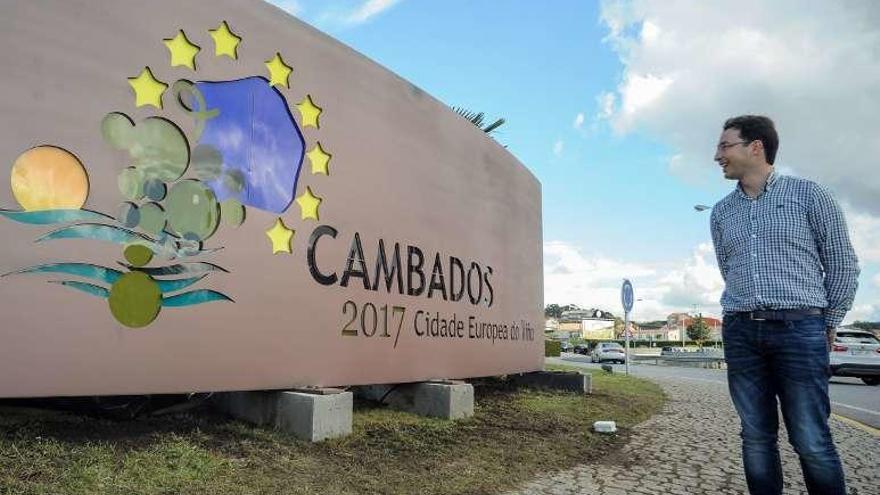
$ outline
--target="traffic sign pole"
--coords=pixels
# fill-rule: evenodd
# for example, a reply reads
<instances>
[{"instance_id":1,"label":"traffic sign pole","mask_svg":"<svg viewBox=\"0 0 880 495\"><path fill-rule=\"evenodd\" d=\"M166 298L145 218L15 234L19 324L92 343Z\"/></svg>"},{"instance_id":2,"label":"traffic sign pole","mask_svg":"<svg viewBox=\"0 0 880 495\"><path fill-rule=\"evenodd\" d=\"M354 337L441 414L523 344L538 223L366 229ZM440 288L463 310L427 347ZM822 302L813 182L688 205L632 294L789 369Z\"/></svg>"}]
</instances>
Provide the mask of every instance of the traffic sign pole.
<instances>
[{"instance_id":1,"label":"traffic sign pole","mask_svg":"<svg viewBox=\"0 0 880 495\"><path fill-rule=\"evenodd\" d=\"M630 352L630 337L629 324L630 314L627 310L625 313L624 327L625 335L625 374L629 376Z\"/></svg>"},{"instance_id":2,"label":"traffic sign pole","mask_svg":"<svg viewBox=\"0 0 880 495\"><path fill-rule=\"evenodd\" d=\"M621 288L621 300L625 315L624 322L625 344L625 374L629 376L630 352L630 313L632 309L634 301L634 297L632 283L627 279L625 279Z\"/></svg>"}]
</instances>

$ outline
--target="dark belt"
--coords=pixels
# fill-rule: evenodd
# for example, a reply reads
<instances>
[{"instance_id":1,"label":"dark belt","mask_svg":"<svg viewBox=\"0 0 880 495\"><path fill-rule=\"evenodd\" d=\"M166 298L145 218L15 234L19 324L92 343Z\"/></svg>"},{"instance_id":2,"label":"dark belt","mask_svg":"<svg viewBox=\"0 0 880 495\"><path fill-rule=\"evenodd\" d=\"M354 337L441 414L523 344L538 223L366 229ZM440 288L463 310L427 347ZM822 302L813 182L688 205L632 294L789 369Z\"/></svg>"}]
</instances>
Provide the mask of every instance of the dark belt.
<instances>
[{"instance_id":1,"label":"dark belt","mask_svg":"<svg viewBox=\"0 0 880 495\"><path fill-rule=\"evenodd\" d=\"M744 318L757 321L799 321L814 316L819 316L824 314L823 308L803 308L801 309L771 310L761 310L746 312L736 312L735 314Z\"/></svg>"}]
</instances>

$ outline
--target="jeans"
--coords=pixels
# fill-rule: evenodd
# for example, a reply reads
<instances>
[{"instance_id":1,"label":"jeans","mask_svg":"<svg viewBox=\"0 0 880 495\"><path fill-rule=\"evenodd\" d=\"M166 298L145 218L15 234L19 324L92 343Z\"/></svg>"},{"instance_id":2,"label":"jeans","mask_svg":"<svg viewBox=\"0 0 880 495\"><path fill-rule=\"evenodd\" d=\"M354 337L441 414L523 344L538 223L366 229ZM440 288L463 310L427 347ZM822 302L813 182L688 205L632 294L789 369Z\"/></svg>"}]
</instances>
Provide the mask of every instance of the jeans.
<instances>
[{"instance_id":1,"label":"jeans","mask_svg":"<svg viewBox=\"0 0 880 495\"><path fill-rule=\"evenodd\" d=\"M728 372L728 384L732 400L741 420L742 456L748 488L751 494L781 494L783 483L777 440L778 436L777 397L790 441L799 458L809 494L845 495L845 481L841 463L829 430L830 401L828 396L829 356L824 316L813 316L797 321L758 321L739 314L725 315L722 329Z\"/></svg>"}]
</instances>

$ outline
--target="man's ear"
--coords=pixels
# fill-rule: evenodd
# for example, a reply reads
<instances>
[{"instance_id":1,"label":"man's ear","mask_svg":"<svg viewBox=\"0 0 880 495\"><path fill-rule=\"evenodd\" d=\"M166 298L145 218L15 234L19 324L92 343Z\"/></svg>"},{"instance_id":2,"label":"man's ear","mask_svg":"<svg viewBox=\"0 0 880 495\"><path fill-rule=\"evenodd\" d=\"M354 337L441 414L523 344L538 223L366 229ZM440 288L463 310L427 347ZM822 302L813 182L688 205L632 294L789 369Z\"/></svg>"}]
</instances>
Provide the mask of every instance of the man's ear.
<instances>
[{"instance_id":1,"label":"man's ear","mask_svg":"<svg viewBox=\"0 0 880 495\"><path fill-rule=\"evenodd\" d=\"M750 144L751 151L753 155L759 158L762 157L766 160L766 154L764 149L763 142L759 140L755 140Z\"/></svg>"}]
</instances>

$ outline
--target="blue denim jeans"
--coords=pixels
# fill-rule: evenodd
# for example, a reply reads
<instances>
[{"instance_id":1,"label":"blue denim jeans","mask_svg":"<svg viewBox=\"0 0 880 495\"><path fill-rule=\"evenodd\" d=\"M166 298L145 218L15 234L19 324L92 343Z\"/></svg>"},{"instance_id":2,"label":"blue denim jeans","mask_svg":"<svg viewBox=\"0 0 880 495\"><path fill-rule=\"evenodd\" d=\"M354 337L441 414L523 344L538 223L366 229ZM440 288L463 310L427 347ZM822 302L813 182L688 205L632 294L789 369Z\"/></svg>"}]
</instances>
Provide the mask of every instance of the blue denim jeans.
<instances>
[{"instance_id":1,"label":"blue denim jeans","mask_svg":"<svg viewBox=\"0 0 880 495\"><path fill-rule=\"evenodd\" d=\"M778 425L777 398L790 441L799 458L809 494L845 495L845 481L841 463L829 430L830 401L828 396L829 358L824 316L814 316L798 321L756 321L742 315L725 315L722 329L728 372L728 384L732 400L741 420L742 453L747 483L751 494L781 494L783 485L782 473L777 441Z\"/></svg>"}]
</instances>

